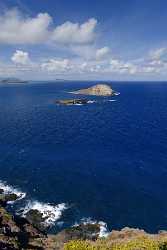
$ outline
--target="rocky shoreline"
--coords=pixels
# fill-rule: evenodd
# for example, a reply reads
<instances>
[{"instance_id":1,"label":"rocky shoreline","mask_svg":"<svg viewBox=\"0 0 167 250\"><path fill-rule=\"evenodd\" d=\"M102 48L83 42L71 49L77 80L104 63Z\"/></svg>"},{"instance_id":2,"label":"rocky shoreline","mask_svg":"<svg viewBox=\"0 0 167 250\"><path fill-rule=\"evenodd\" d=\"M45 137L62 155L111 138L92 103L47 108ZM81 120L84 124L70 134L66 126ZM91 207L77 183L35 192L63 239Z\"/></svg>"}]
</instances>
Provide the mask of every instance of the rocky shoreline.
<instances>
[{"instance_id":1,"label":"rocky shoreline","mask_svg":"<svg viewBox=\"0 0 167 250\"><path fill-rule=\"evenodd\" d=\"M120 231L113 231L107 235L102 239L100 240L101 226L105 226L98 223L94 223L88 222L65 229L55 235L47 235L45 226L44 225L43 217L40 211L33 209L29 210L24 217L13 215L7 211L7 205L9 202L13 202L19 199L19 196L13 193L6 194L3 189L0 189L0 250L18 250L22 249L51 250L101 250L99 249L108 250L122 250L120 249L127 250L167 250L167 231L162 231L155 235L146 233L144 230L125 228Z\"/></svg>"},{"instance_id":2,"label":"rocky shoreline","mask_svg":"<svg viewBox=\"0 0 167 250\"><path fill-rule=\"evenodd\" d=\"M36 209L31 209L24 214L23 216L12 214L7 210L8 204L16 201L20 198L17 194L13 193L6 193L1 187L0 192L0 249L3 250L10 249L8 250L29 249L37 249L41 250L48 249L57 249L55 250L63 249L64 244L72 240L76 240L80 239L85 240L94 240L98 239L100 232L101 228L100 224L96 223L91 224L85 223L78 225L72 227L64 230L55 235L47 235L47 224L43 222L45 222L46 217L43 217L42 213Z\"/></svg>"}]
</instances>

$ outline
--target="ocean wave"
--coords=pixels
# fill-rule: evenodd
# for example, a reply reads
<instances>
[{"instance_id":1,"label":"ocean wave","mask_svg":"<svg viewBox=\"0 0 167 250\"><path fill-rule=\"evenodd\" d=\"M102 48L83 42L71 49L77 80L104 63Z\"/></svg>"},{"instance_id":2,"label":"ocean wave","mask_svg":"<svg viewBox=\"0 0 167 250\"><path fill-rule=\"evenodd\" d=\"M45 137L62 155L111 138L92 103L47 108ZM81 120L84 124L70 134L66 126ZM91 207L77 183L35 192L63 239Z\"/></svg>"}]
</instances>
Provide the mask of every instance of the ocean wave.
<instances>
[{"instance_id":1,"label":"ocean wave","mask_svg":"<svg viewBox=\"0 0 167 250\"><path fill-rule=\"evenodd\" d=\"M81 219L80 223L76 223L75 222L74 227L79 225L80 224L85 224L83 225L92 224L98 224L100 227L99 237L101 238L103 237L107 237L109 234L110 233L108 229L107 223L106 223L102 221L91 220L93 219L91 218L85 218Z\"/></svg>"},{"instance_id":2,"label":"ocean wave","mask_svg":"<svg viewBox=\"0 0 167 250\"><path fill-rule=\"evenodd\" d=\"M7 184L6 182L0 181L0 189L3 189L5 195L6 194L16 194L18 198L15 200L17 201L22 199L26 197L26 193L22 192L18 189L12 186ZM8 203L14 203L10 201L9 201Z\"/></svg>"},{"instance_id":3,"label":"ocean wave","mask_svg":"<svg viewBox=\"0 0 167 250\"><path fill-rule=\"evenodd\" d=\"M94 100L88 100L88 102L86 103L91 104L97 102Z\"/></svg>"},{"instance_id":4,"label":"ocean wave","mask_svg":"<svg viewBox=\"0 0 167 250\"><path fill-rule=\"evenodd\" d=\"M67 209L67 205L64 203L63 203L56 205L52 205L48 203L44 203L36 201L29 201L27 205L22 209L20 210L22 211L21 214L23 217L26 217L26 214L31 210L38 210L42 215L43 220L44 218L45 224L45 225L50 226L50 225L54 225L56 221L60 219L62 215L63 211Z\"/></svg>"},{"instance_id":5,"label":"ocean wave","mask_svg":"<svg viewBox=\"0 0 167 250\"><path fill-rule=\"evenodd\" d=\"M117 100L113 99L110 99L107 101L111 102L115 102Z\"/></svg>"},{"instance_id":6,"label":"ocean wave","mask_svg":"<svg viewBox=\"0 0 167 250\"><path fill-rule=\"evenodd\" d=\"M100 238L105 237L107 237L109 235L109 231L106 223L102 221L99 221L98 223L100 226L100 231L99 236Z\"/></svg>"}]
</instances>

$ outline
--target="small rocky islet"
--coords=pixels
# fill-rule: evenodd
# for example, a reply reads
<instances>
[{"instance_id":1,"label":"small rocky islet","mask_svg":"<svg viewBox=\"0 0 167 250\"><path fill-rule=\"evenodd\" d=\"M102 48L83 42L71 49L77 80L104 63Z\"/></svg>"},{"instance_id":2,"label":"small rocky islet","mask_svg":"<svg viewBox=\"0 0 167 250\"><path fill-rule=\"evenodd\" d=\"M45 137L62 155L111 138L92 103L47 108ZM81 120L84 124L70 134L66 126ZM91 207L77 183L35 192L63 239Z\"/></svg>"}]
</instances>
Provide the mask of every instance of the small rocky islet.
<instances>
[{"instance_id":1,"label":"small rocky islet","mask_svg":"<svg viewBox=\"0 0 167 250\"><path fill-rule=\"evenodd\" d=\"M99 96L107 97L112 96L119 95L119 92L114 91L109 85L105 84L98 84L91 87L84 89L77 90L75 91L69 92L70 94L81 95ZM90 101L91 100L80 98L78 99L68 99L56 100L55 102L56 104L67 105L79 105L88 104Z\"/></svg>"},{"instance_id":2,"label":"small rocky islet","mask_svg":"<svg viewBox=\"0 0 167 250\"><path fill-rule=\"evenodd\" d=\"M16 215L14 215L7 211L7 206L8 202L13 202L18 200L20 197L13 193L9 194L11 195L5 193L3 189L0 189L0 250L22 250L26 249L33 250L33 249L40 250L111 250L167 250L167 231L161 231L157 234L149 234L142 230L129 228L125 228L119 231L112 230L104 239L100 239L100 223L83 223L63 230L55 235L47 234L46 229L43 225L43 215L37 210L31 210L23 217Z\"/></svg>"},{"instance_id":3,"label":"small rocky islet","mask_svg":"<svg viewBox=\"0 0 167 250\"><path fill-rule=\"evenodd\" d=\"M99 84L95 85L91 87L84 89L82 89L71 92L69 93L80 95L86 95L103 96L114 96L119 94L119 93L113 90L110 85L106 84Z\"/></svg>"}]
</instances>

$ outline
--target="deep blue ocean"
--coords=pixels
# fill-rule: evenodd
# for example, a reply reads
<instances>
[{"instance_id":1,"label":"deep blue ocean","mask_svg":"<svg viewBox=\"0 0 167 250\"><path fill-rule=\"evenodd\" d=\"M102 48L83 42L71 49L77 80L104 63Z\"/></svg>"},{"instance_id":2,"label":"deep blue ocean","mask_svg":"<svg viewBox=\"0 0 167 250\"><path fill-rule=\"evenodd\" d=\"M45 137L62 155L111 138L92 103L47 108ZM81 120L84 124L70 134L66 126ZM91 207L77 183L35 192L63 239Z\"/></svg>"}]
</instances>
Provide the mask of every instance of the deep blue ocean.
<instances>
[{"instance_id":1,"label":"deep blue ocean","mask_svg":"<svg viewBox=\"0 0 167 250\"><path fill-rule=\"evenodd\" d=\"M88 97L93 100L97 102L81 106L63 106L54 104L56 99L75 97L67 92L96 84L93 82L32 82L22 85L0 85L0 181L26 192L26 198L16 205L17 209L29 200L41 202L43 204L51 203L53 206L62 203L67 204L68 208L64 210L57 221L59 226L66 227L70 226L84 218L92 218L92 220L103 221L107 223L109 229L119 229L125 226L142 228L150 232L156 232L161 229L167 229L167 83L153 82L131 82L113 83L112 88L121 94L112 98L96 97Z\"/></svg>"}]
</instances>

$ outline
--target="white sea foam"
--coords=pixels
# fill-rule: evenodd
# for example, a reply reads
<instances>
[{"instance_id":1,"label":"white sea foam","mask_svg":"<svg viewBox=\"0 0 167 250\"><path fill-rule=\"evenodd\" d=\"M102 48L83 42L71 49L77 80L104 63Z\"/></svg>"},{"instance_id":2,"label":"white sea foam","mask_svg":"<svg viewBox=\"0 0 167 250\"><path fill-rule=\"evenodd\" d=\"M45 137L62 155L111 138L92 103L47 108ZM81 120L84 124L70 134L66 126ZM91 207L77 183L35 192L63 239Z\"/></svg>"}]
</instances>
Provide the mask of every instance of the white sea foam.
<instances>
[{"instance_id":1,"label":"white sea foam","mask_svg":"<svg viewBox=\"0 0 167 250\"><path fill-rule=\"evenodd\" d=\"M22 192L18 189L9 185L5 182L0 181L0 189L3 189L4 190L4 194L16 194L18 198L17 197L17 201L23 199L24 197L25 199L26 193ZM12 202L7 202L10 203L14 203Z\"/></svg>"},{"instance_id":2,"label":"white sea foam","mask_svg":"<svg viewBox=\"0 0 167 250\"><path fill-rule=\"evenodd\" d=\"M37 201L30 201L23 210L22 215L24 217L26 216L27 212L29 212L31 210L37 210L41 213L43 218L44 218L45 222L45 224L49 226L50 225L54 225L57 220L60 219L64 210L67 209L67 205L64 203L59 204L54 206L46 203L42 203Z\"/></svg>"},{"instance_id":3,"label":"white sea foam","mask_svg":"<svg viewBox=\"0 0 167 250\"><path fill-rule=\"evenodd\" d=\"M102 221L99 221L98 223L100 226L100 231L99 236L100 238L105 237L107 237L109 235L109 231L106 223Z\"/></svg>"},{"instance_id":4,"label":"white sea foam","mask_svg":"<svg viewBox=\"0 0 167 250\"><path fill-rule=\"evenodd\" d=\"M117 100L113 99L111 99L107 101L111 102L115 102Z\"/></svg>"},{"instance_id":5,"label":"white sea foam","mask_svg":"<svg viewBox=\"0 0 167 250\"><path fill-rule=\"evenodd\" d=\"M86 103L91 104L97 102L94 100L88 100L88 102Z\"/></svg>"},{"instance_id":6,"label":"white sea foam","mask_svg":"<svg viewBox=\"0 0 167 250\"><path fill-rule=\"evenodd\" d=\"M80 223L75 223L74 225L75 227L79 225L80 224L85 224L83 225L92 224L98 224L100 227L100 231L98 236L101 238L103 237L107 237L108 236L110 232L109 231L106 223L102 221L99 221L93 220L90 218L83 218Z\"/></svg>"}]
</instances>

